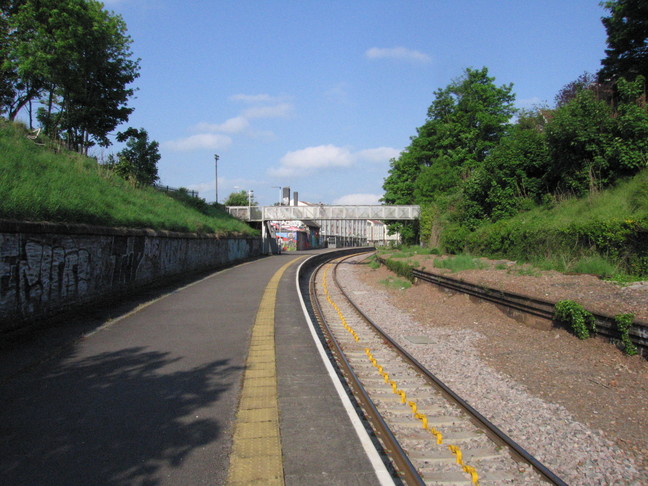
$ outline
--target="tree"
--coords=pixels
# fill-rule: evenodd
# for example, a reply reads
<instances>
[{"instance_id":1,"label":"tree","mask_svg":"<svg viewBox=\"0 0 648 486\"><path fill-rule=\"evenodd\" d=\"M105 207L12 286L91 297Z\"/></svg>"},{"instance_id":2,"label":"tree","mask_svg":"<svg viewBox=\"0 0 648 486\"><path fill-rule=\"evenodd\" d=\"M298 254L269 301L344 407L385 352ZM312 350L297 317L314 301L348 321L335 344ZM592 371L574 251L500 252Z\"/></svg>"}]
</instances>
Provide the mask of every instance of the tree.
<instances>
[{"instance_id":1,"label":"tree","mask_svg":"<svg viewBox=\"0 0 648 486\"><path fill-rule=\"evenodd\" d=\"M130 128L124 132L119 132L116 138L120 142L126 142L126 147L117 154L116 158L110 155L108 164L115 173L137 185L152 185L159 179L158 174L157 163L161 157L158 150L159 146L158 142L154 141L149 142L147 132L144 128L138 129Z\"/></svg>"},{"instance_id":2,"label":"tree","mask_svg":"<svg viewBox=\"0 0 648 486\"><path fill-rule=\"evenodd\" d=\"M545 180L552 191L565 192L577 195L582 195L591 189L607 184L610 172L606 152L613 128L612 109L606 102L597 99L595 93L590 90L581 90L572 101L556 110L546 127L546 134L551 156L550 166L545 176Z\"/></svg>"},{"instance_id":3,"label":"tree","mask_svg":"<svg viewBox=\"0 0 648 486\"><path fill-rule=\"evenodd\" d=\"M0 113L10 112L16 98L18 90L23 88L18 79L17 68L12 57L12 26L9 18L16 13L20 5L24 4L24 0L0 0Z\"/></svg>"},{"instance_id":4,"label":"tree","mask_svg":"<svg viewBox=\"0 0 648 486\"><path fill-rule=\"evenodd\" d=\"M435 200L438 195L453 190L469 177L471 172L483 162L489 152L506 132L509 120L515 112L513 105L512 85L496 87L494 79L488 76L488 71L485 67L479 70L467 69L462 77L452 82L448 87L435 91L435 99L428 110L428 116L424 125L417 129L417 134L400 157L392 162L389 174L383 186L385 193L383 200L390 203L409 203Z\"/></svg>"},{"instance_id":5,"label":"tree","mask_svg":"<svg viewBox=\"0 0 648 486\"><path fill-rule=\"evenodd\" d=\"M545 122L541 110L534 112L527 112L522 115L506 137L502 138L499 145L493 149L485 160L483 165L476 170L471 178L464 186L464 193L466 209L464 218L487 219L493 221L512 216L532 201L539 202L547 191L544 176L550 164L548 146L543 131Z\"/></svg>"},{"instance_id":6,"label":"tree","mask_svg":"<svg viewBox=\"0 0 648 486\"><path fill-rule=\"evenodd\" d=\"M633 175L642 169L648 167L648 107L644 91L645 81L643 76L639 76L632 82L620 78L617 83L617 90L619 99L616 112L613 118L613 126L610 143L607 148L607 158L612 173L611 180L622 176Z\"/></svg>"},{"instance_id":7,"label":"tree","mask_svg":"<svg viewBox=\"0 0 648 486\"><path fill-rule=\"evenodd\" d=\"M569 83L562 88L555 97L556 108L562 106L573 100L578 92L584 89L587 89L596 84L597 78L590 73L586 72L579 76L576 80Z\"/></svg>"},{"instance_id":8,"label":"tree","mask_svg":"<svg viewBox=\"0 0 648 486\"><path fill-rule=\"evenodd\" d=\"M108 134L127 119L133 110L125 105L134 92L128 85L138 77L139 61L131 59L131 39L126 34L126 26L120 16L106 12L100 2L92 0L28 0L7 17L10 33L4 66L16 75L13 100L5 105L9 118L13 120L26 104L43 98L39 118L51 138L64 138L69 148L84 152L95 143L105 146L110 144Z\"/></svg>"},{"instance_id":9,"label":"tree","mask_svg":"<svg viewBox=\"0 0 648 486\"><path fill-rule=\"evenodd\" d=\"M648 80L648 2L644 0L615 0L603 2L602 5L610 12L610 16L601 19L607 33L607 42L606 57L600 62L603 66L599 73L600 81L615 80L623 77L630 81L641 75Z\"/></svg>"},{"instance_id":10,"label":"tree","mask_svg":"<svg viewBox=\"0 0 648 486\"><path fill-rule=\"evenodd\" d=\"M383 188L385 193L381 201L390 204L413 204L415 200L414 195L414 185L420 169L420 164L416 158L412 153L406 150L399 157L390 160L390 167L388 176L384 180Z\"/></svg>"},{"instance_id":11,"label":"tree","mask_svg":"<svg viewBox=\"0 0 648 486\"><path fill-rule=\"evenodd\" d=\"M250 198L248 191L242 190L237 192L233 192L229 195L224 204L226 206L247 206L249 205L254 206L258 205L253 196Z\"/></svg>"},{"instance_id":12,"label":"tree","mask_svg":"<svg viewBox=\"0 0 648 486\"><path fill-rule=\"evenodd\" d=\"M581 195L590 190L608 186L621 177L635 174L640 170L648 166L648 110L645 97L643 76L639 76L633 81L627 81L623 78L619 78L616 83L616 99L614 107L599 98L595 91L588 89L578 92L573 100L554 111L553 117L546 126L546 134L551 156L550 166L545 176L546 183L552 191L565 192Z\"/></svg>"},{"instance_id":13,"label":"tree","mask_svg":"<svg viewBox=\"0 0 648 486\"><path fill-rule=\"evenodd\" d=\"M510 119L515 112L512 85L496 86L493 78L488 76L488 68L479 69L466 69L462 77L455 80L445 88L434 91L435 99L428 110L426 122L417 129L417 135L411 138L411 143L397 159L392 160L389 173L383 185L385 192L382 201L395 204L430 203L456 204L455 194L476 169L481 166L489 153L497 144L508 128ZM415 241L417 226L400 223L390 226Z\"/></svg>"},{"instance_id":14,"label":"tree","mask_svg":"<svg viewBox=\"0 0 648 486\"><path fill-rule=\"evenodd\" d=\"M507 130L509 121L516 111L513 105L515 96L512 92L512 84L497 87L494 83L494 78L488 76L488 68L477 69L467 69L462 77L454 81L446 88L435 92L436 98L428 110L428 121L422 128L419 135L426 138L424 145L430 153L431 159L424 165L431 165L442 157L448 165L459 169L463 176L479 165Z\"/></svg>"}]
</instances>

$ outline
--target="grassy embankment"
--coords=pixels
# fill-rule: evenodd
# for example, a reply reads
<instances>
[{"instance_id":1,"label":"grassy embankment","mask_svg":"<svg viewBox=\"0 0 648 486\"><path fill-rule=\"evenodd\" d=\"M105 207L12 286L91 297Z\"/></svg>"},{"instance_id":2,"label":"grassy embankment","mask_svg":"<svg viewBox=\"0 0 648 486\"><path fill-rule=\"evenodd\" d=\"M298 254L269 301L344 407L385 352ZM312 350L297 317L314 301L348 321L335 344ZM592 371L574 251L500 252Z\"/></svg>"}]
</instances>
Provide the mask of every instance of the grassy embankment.
<instances>
[{"instance_id":1,"label":"grassy embankment","mask_svg":"<svg viewBox=\"0 0 648 486\"><path fill-rule=\"evenodd\" d=\"M531 265L537 269L592 274L621 281L648 280L648 169L644 171L610 189L591 194L583 198L566 199L551 206L540 206L507 219L484 225L473 232L457 231L449 224L444 232L443 218L439 217L442 244L440 248L404 248L398 253L385 252L385 256L391 260L401 260L394 267L411 265L407 258L417 253L425 252L439 253L443 252L459 255L450 259L437 259L433 265L456 270L478 268L480 264L470 255L499 259L507 259ZM518 266L519 271L534 274L534 270L528 266Z\"/></svg>"},{"instance_id":2,"label":"grassy embankment","mask_svg":"<svg viewBox=\"0 0 648 486\"><path fill-rule=\"evenodd\" d=\"M216 233L223 235L256 235L257 231L221 210L198 199L198 210L176 200L166 194L149 187L141 188L134 187L100 165L93 159L71 152L55 153L44 146L38 145L26 137L27 133L23 126L0 119L0 219L88 224L118 227L143 228L188 232Z\"/></svg>"}]
</instances>

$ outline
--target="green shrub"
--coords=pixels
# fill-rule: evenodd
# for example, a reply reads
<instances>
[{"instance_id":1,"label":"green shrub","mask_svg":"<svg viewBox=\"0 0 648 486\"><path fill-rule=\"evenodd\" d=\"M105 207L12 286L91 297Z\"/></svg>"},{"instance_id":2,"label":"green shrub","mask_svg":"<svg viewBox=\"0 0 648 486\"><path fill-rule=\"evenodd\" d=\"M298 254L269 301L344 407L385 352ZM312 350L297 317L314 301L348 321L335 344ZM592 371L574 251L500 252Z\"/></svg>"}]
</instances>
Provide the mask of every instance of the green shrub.
<instances>
[{"instance_id":1,"label":"green shrub","mask_svg":"<svg viewBox=\"0 0 648 486\"><path fill-rule=\"evenodd\" d=\"M616 327L619 332L621 336L621 342L624 347L624 352L629 355L636 355L638 352L637 348L632 342L629 336L629 331L632 325L635 315L630 313L622 314L616 315L614 319L615 321Z\"/></svg>"},{"instance_id":2,"label":"green shrub","mask_svg":"<svg viewBox=\"0 0 648 486\"><path fill-rule=\"evenodd\" d=\"M596 333L595 320L594 316L581 305L571 300L563 300L556 303L555 308L554 318L568 325L574 334L580 339L586 339L590 337L590 333Z\"/></svg>"},{"instance_id":3,"label":"green shrub","mask_svg":"<svg viewBox=\"0 0 648 486\"><path fill-rule=\"evenodd\" d=\"M474 258L469 255L458 255L456 256L444 259L436 259L433 264L435 268L450 269L452 272L456 272L465 270L480 269L486 268L486 265L479 260Z\"/></svg>"},{"instance_id":4,"label":"green shrub","mask_svg":"<svg viewBox=\"0 0 648 486\"><path fill-rule=\"evenodd\" d=\"M398 275L403 277L412 282L414 279L412 272L413 268L408 262L403 262L398 260L388 259L384 261L385 266Z\"/></svg>"},{"instance_id":5,"label":"green shrub","mask_svg":"<svg viewBox=\"0 0 648 486\"><path fill-rule=\"evenodd\" d=\"M576 273L597 275L602 277L609 278L618 273L618 268L605 258L598 255L591 256L587 256L583 257L574 263L571 270Z\"/></svg>"},{"instance_id":6,"label":"green shrub","mask_svg":"<svg viewBox=\"0 0 648 486\"><path fill-rule=\"evenodd\" d=\"M374 255L369 262L369 267L374 270L379 268L381 265L378 259L377 259L375 255Z\"/></svg>"}]
</instances>

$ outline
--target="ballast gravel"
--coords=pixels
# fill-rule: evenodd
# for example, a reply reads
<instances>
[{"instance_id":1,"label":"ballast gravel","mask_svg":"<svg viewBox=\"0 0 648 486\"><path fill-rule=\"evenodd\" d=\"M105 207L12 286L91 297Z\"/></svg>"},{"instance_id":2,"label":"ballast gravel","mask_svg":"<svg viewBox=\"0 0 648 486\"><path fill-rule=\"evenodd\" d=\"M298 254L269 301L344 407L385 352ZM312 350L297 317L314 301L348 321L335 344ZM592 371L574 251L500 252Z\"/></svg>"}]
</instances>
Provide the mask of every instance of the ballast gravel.
<instances>
[{"instance_id":1,"label":"ballast gravel","mask_svg":"<svg viewBox=\"0 0 648 486\"><path fill-rule=\"evenodd\" d=\"M548 393L537 393L539 383L528 384L514 373L507 373L506 352L499 349L495 358L484 353L484 342L494 339L483 330L499 325L525 327L521 324L513 323L493 306L486 304L474 304L468 298L448 304L442 292L425 290L423 302L420 293L412 292L409 299L406 295L413 290L389 289L379 281L390 277L385 269L372 270L366 265L340 265L338 276L340 282L351 297L371 318L418 360L487 418L570 485L633 485L648 484L648 472L645 468L644 444L640 443L621 448L615 442L618 438L582 423L566 407L547 398L556 389L570 387L569 383L552 383L550 369L544 386ZM512 350L517 346L514 333L503 327L499 341L507 341ZM525 328L524 332L537 333L536 340L547 340L566 339L561 333L558 339L543 331ZM575 390L570 396L573 401L587 401L589 395L573 384ZM575 368L573 379L576 384L579 378ZM609 353L618 352L612 345ZM646 379L640 373L636 379Z\"/></svg>"}]
</instances>

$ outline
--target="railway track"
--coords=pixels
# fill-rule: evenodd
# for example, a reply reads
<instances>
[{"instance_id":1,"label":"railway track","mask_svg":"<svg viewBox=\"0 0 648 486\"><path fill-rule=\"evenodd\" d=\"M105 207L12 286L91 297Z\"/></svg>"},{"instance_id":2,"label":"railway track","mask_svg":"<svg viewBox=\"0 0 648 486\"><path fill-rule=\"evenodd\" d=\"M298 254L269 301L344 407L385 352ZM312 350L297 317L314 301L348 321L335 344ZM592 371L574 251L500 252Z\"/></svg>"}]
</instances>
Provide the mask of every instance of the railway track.
<instances>
[{"instance_id":1,"label":"railway track","mask_svg":"<svg viewBox=\"0 0 648 486\"><path fill-rule=\"evenodd\" d=\"M429 371L424 368L357 308L338 283L336 277L337 266L345 257L319 267L310 279L310 294L314 312L333 357L377 438L390 461L396 476L405 484L497 485L502 484L530 485L545 484L565 485L565 483L471 407Z\"/></svg>"}]
</instances>

